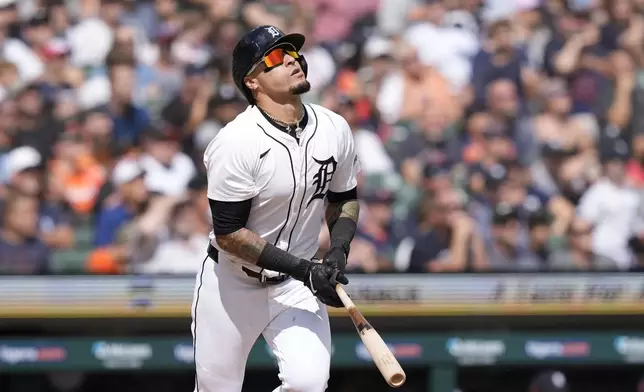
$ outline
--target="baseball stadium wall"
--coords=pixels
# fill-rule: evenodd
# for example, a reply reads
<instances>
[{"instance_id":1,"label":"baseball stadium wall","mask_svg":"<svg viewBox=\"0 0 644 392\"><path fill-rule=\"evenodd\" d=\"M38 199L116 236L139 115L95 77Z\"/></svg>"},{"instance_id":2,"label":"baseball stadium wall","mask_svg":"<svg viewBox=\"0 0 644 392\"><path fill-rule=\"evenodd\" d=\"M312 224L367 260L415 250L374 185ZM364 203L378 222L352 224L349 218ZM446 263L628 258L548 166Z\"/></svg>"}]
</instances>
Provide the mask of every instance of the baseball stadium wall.
<instances>
[{"instance_id":1,"label":"baseball stadium wall","mask_svg":"<svg viewBox=\"0 0 644 392\"><path fill-rule=\"evenodd\" d=\"M361 311L381 334L405 369L424 369L426 390L433 392L454 392L459 372L467 368L580 366L636 366L644 361L644 274L598 273L576 274L458 274L436 276L399 274L377 275L351 275L347 291ZM195 276L47 276L0 277L0 374L63 371L109 372L189 370L194 366L190 330L190 312ZM330 309L333 338L332 365L334 369L367 369L374 366L344 309ZM277 363L261 338L252 350L248 363L250 369L274 369Z\"/></svg>"}]
</instances>

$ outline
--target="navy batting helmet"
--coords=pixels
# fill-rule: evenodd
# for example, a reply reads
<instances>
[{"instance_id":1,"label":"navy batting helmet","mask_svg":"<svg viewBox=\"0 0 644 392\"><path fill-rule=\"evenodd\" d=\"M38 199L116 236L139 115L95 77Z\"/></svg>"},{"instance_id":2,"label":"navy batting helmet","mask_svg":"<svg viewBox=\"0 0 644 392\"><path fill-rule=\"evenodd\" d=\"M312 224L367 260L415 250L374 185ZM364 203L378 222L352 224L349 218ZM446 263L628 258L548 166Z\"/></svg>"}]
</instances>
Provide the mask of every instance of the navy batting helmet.
<instances>
[{"instance_id":1,"label":"navy batting helmet","mask_svg":"<svg viewBox=\"0 0 644 392\"><path fill-rule=\"evenodd\" d=\"M254 104L255 101L250 90L244 83L244 79L253 66L257 64L269 51L278 46L285 44L290 44L299 52L305 41L305 37L301 34L295 33L285 34L275 26L265 25L256 28L245 34L236 45L233 51L232 75L235 83L244 95L250 104ZM305 58L301 54L298 59L305 75L307 74L307 66Z\"/></svg>"}]
</instances>

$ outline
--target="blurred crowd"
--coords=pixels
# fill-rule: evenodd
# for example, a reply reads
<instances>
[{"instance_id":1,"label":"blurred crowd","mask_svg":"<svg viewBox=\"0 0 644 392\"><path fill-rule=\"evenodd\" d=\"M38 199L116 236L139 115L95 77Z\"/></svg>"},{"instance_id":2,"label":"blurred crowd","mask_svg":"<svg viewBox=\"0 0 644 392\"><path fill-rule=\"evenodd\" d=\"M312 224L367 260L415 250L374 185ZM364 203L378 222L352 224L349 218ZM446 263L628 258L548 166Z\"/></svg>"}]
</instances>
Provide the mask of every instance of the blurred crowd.
<instances>
[{"instance_id":1,"label":"blurred crowd","mask_svg":"<svg viewBox=\"0 0 644 392\"><path fill-rule=\"evenodd\" d=\"M0 274L80 273L194 273L205 255L211 223L202 155L212 137L247 106L231 79L231 53L241 34L257 25L270 24L308 37L302 52L308 60L312 91L303 98L338 112L351 124L363 170L360 179L361 218L347 268L356 272L416 272L636 270L644 265L644 0L15 0L0 0ZM329 243L326 227L320 234L321 253Z\"/></svg>"}]
</instances>

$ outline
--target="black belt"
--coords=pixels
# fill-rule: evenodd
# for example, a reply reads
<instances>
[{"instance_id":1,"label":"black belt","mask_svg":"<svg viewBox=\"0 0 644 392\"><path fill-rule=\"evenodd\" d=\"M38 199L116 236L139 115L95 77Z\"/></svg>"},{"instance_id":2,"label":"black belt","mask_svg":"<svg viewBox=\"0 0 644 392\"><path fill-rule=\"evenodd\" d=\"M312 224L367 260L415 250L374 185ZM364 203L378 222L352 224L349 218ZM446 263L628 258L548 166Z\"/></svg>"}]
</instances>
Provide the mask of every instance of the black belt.
<instances>
[{"instance_id":1,"label":"black belt","mask_svg":"<svg viewBox=\"0 0 644 392\"><path fill-rule=\"evenodd\" d=\"M260 283L273 285L274 284L278 284L283 282L289 277L286 275L281 275L273 277L268 277L262 274L252 270L242 265L241 269L245 273L250 277L258 279ZM218 257L219 251L211 244L208 245L207 253L210 258L218 264Z\"/></svg>"}]
</instances>

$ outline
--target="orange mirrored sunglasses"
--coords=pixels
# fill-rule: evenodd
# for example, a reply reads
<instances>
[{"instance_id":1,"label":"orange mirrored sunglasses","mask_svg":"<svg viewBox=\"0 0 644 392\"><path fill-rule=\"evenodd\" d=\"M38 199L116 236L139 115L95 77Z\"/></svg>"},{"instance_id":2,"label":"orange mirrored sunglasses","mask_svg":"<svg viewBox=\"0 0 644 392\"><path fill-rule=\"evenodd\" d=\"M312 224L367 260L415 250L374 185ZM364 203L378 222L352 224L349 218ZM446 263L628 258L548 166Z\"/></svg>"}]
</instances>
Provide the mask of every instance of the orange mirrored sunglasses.
<instances>
[{"instance_id":1,"label":"orange mirrored sunglasses","mask_svg":"<svg viewBox=\"0 0 644 392\"><path fill-rule=\"evenodd\" d=\"M300 56L298 52L292 49L288 49L281 47L283 48L276 48L270 51L264 56L260 62L255 65L249 70L248 74L250 74L254 71L257 66L263 62L266 66L263 72L267 72L274 68L283 64L285 54L287 54L293 58L297 60Z\"/></svg>"}]
</instances>

